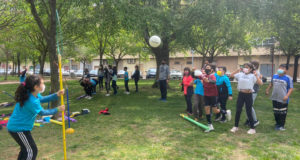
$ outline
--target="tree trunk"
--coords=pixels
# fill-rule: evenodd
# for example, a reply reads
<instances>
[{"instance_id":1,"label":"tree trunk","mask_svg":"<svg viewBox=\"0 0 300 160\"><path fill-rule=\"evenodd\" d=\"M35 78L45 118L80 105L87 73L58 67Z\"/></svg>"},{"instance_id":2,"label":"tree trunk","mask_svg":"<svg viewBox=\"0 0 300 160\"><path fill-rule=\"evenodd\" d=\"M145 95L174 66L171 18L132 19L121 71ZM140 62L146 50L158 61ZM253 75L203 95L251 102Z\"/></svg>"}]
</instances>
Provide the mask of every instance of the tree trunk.
<instances>
[{"instance_id":1,"label":"tree trunk","mask_svg":"<svg viewBox=\"0 0 300 160\"><path fill-rule=\"evenodd\" d=\"M12 56L12 61L13 65L11 75L13 75L14 77L15 73L14 75L15 69L15 65L14 56Z\"/></svg>"},{"instance_id":2,"label":"tree trunk","mask_svg":"<svg viewBox=\"0 0 300 160\"><path fill-rule=\"evenodd\" d=\"M7 80L8 68L8 61L9 63L8 57L9 59L8 54L10 53L6 53L6 65L5 76L4 80Z\"/></svg>"},{"instance_id":3,"label":"tree trunk","mask_svg":"<svg viewBox=\"0 0 300 160\"><path fill-rule=\"evenodd\" d=\"M40 71L39 74L42 75L43 75L44 71L44 66L46 58L47 52L45 51L43 52L41 52L41 56L39 58L40 67Z\"/></svg>"},{"instance_id":4,"label":"tree trunk","mask_svg":"<svg viewBox=\"0 0 300 160\"><path fill-rule=\"evenodd\" d=\"M164 40L163 45L160 49L160 47L156 48L151 48L153 53L154 53L156 60L156 71L157 69L155 81L153 85L151 86L154 88L158 88L159 86L158 80L159 78L159 68L161 64L162 60L166 59L166 64L169 65L169 45L167 41L165 41Z\"/></svg>"},{"instance_id":5,"label":"tree trunk","mask_svg":"<svg viewBox=\"0 0 300 160\"><path fill-rule=\"evenodd\" d=\"M286 66L287 64L287 69L289 69L290 60L290 56L292 55L288 54L287 57Z\"/></svg>"},{"instance_id":6,"label":"tree trunk","mask_svg":"<svg viewBox=\"0 0 300 160\"><path fill-rule=\"evenodd\" d=\"M36 66L35 58L34 57L32 61L33 67L33 74L35 74L35 70Z\"/></svg>"},{"instance_id":7,"label":"tree trunk","mask_svg":"<svg viewBox=\"0 0 300 160\"><path fill-rule=\"evenodd\" d=\"M100 63L99 68L102 64L103 66L103 54L100 50L99 56L100 54L100 58L99 65Z\"/></svg>"},{"instance_id":8,"label":"tree trunk","mask_svg":"<svg viewBox=\"0 0 300 160\"><path fill-rule=\"evenodd\" d=\"M297 78L298 74L297 75L298 71L298 63L300 55L296 55L294 61L294 69L293 78L293 82L297 82Z\"/></svg>"},{"instance_id":9,"label":"tree trunk","mask_svg":"<svg viewBox=\"0 0 300 160\"><path fill-rule=\"evenodd\" d=\"M20 65L21 65L20 58L20 52L18 52L17 55L17 59L18 73L18 77L20 77L21 68Z\"/></svg>"}]
</instances>

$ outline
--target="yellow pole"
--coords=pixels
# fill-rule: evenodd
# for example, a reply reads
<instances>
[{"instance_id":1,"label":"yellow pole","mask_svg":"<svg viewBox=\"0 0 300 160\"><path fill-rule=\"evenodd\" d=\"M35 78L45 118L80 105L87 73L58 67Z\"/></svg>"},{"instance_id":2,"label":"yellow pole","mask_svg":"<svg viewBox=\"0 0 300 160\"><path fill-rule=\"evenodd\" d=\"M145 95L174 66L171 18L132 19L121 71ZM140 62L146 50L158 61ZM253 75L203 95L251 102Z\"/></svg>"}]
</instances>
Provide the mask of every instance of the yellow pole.
<instances>
[{"instance_id":1,"label":"yellow pole","mask_svg":"<svg viewBox=\"0 0 300 160\"><path fill-rule=\"evenodd\" d=\"M67 160L66 143L65 125L65 122L64 111L62 111L62 119L63 135L63 139L64 155L64 160ZM60 86L60 90L63 90L62 72L61 71L61 54L58 54L59 66L59 76ZM62 94L61 97L61 105L64 105L64 99Z\"/></svg>"}]
</instances>

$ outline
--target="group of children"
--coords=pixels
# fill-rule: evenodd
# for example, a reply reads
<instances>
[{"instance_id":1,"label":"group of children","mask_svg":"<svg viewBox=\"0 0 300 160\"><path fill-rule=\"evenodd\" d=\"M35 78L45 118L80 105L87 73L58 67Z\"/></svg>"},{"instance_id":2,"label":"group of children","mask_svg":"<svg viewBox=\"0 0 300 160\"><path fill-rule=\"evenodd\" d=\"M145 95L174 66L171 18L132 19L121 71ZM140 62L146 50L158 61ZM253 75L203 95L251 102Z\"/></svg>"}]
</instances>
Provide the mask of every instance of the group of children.
<instances>
[{"instance_id":1,"label":"group of children","mask_svg":"<svg viewBox=\"0 0 300 160\"><path fill-rule=\"evenodd\" d=\"M91 78L90 74L89 74L88 70L86 71L84 76L80 81L80 85L83 86L86 96L87 99L91 99L93 94L97 93L96 92L97 85L99 85L100 90L104 89L104 87L103 83L105 83L106 95L106 96L110 96L110 87L114 88L113 89L113 93L115 96L118 92L118 88L119 88L117 84L118 77L117 68L116 66L112 67L111 65L103 67L103 65L100 65L100 67L98 70L98 79ZM129 87L128 88L129 79L129 75L127 69L129 68L125 67L124 68L124 76L125 94L130 94ZM135 65L135 71L131 78L134 79L136 88L136 92L138 92L138 82L140 78L140 74L139 67Z\"/></svg>"},{"instance_id":2,"label":"group of children","mask_svg":"<svg viewBox=\"0 0 300 160\"><path fill-rule=\"evenodd\" d=\"M227 100L232 100L232 89L229 77L226 74L226 67L217 67L211 64L206 64L201 71L194 68L192 72L188 67L184 69L184 76L181 85L182 85L187 106L186 110L188 115L193 115L196 120L202 119L204 108L209 129L204 132L209 132L214 130L211 118L213 112L216 116L215 120L224 123L231 120L231 111L226 109ZM259 86L263 85L262 76L259 72L259 64L256 60L249 63L247 63L230 75L230 78L235 78L237 81L238 96L236 104L235 125L230 131L234 133L239 130L238 126L239 126L240 117L244 103L246 107L247 120L244 124L249 126L248 134L255 134L256 132L255 128L259 123L253 106L259 90ZM265 93L269 95L269 91L273 86L273 90L271 98L273 103L274 116L276 121L275 130L285 130L284 126L287 113L288 101L290 95L291 95L293 86L292 79L286 73L287 69L288 69L286 65L280 65L276 75L273 76L270 84ZM195 92L193 88L194 83L196 85ZM192 96L193 98L194 106L192 106Z\"/></svg>"}]
</instances>

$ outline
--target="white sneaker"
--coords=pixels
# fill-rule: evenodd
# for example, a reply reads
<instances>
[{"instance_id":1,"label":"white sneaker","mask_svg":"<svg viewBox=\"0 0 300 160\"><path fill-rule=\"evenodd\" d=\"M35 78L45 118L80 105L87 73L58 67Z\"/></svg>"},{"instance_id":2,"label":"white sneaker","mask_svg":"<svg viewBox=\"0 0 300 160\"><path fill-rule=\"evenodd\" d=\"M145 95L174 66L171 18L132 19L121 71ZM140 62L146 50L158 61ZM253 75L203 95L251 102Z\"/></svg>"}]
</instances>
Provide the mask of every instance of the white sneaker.
<instances>
[{"instance_id":1,"label":"white sneaker","mask_svg":"<svg viewBox=\"0 0 300 160\"><path fill-rule=\"evenodd\" d=\"M90 100L93 98L90 96L88 96L87 99Z\"/></svg>"},{"instance_id":2,"label":"white sneaker","mask_svg":"<svg viewBox=\"0 0 300 160\"><path fill-rule=\"evenodd\" d=\"M230 121L232 117L231 112L231 110L227 110L226 113L227 111L226 116L226 120L229 121Z\"/></svg>"},{"instance_id":3,"label":"white sneaker","mask_svg":"<svg viewBox=\"0 0 300 160\"><path fill-rule=\"evenodd\" d=\"M239 129L238 127L233 127L230 131L233 133L237 132Z\"/></svg>"},{"instance_id":4,"label":"white sneaker","mask_svg":"<svg viewBox=\"0 0 300 160\"><path fill-rule=\"evenodd\" d=\"M110 96L110 94L106 94L106 96Z\"/></svg>"},{"instance_id":5,"label":"white sneaker","mask_svg":"<svg viewBox=\"0 0 300 160\"><path fill-rule=\"evenodd\" d=\"M249 129L247 133L250 134L255 134L256 132L256 130L254 129L250 129L250 131Z\"/></svg>"},{"instance_id":6,"label":"white sneaker","mask_svg":"<svg viewBox=\"0 0 300 160\"><path fill-rule=\"evenodd\" d=\"M212 124L208 124L209 129L204 131L206 132L207 133L214 130L214 128Z\"/></svg>"}]
</instances>

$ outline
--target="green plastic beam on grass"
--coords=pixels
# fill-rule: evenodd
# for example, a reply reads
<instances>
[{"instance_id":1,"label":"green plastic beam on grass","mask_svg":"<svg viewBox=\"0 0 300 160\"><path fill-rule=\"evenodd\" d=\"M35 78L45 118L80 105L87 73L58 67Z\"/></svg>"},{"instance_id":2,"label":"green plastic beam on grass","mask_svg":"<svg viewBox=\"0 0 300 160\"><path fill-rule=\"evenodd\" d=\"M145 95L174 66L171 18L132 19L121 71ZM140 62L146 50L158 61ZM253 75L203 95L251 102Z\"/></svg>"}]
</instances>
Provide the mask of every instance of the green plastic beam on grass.
<instances>
[{"instance_id":1,"label":"green plastic beam on grass","mask_svg":"<svg viewBox=\"0 0 300 160\"><path fill-rule=\"evenodd\" d=\"M187 116L183 115L185 114L180 114L180 116L194 124L206 130L210 129L209 128L209 127L196 121L192 119Z\"/></svg>"}]
</instances>

